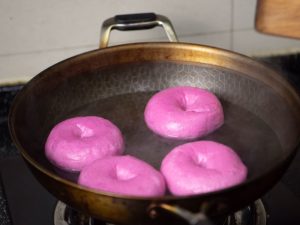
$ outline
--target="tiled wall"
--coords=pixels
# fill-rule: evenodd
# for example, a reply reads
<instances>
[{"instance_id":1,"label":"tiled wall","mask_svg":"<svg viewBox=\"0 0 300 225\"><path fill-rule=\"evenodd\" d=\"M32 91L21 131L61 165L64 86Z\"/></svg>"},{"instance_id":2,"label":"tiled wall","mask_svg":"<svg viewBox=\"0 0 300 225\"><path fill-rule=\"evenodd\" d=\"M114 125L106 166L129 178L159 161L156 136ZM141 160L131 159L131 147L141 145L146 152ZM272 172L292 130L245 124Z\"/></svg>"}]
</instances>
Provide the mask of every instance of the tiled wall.
<instances>
[{"instance_id":1,"label":"tiled wall","mask_svg":"<svg viewBox=\"0 0 300 225\"><path fill-rule=\"evenodd\" d=\"M39 72L51 65L63 59L98 47L100 28L102 22L106 19L117 14L144 12L154 12L168 16L171 20L179 37L180 41L211 45L250 55L273 54L300 50L300 40L295 40L259 34L254 30L254 20L256 0L191 0L187 1L173 0L86 0L33 0L29 1L19 0L0 0L0 25L1 29L0 40L0 83L12 82L28 80ZM115 44L142 41L167 40L161 28L156 28L152 30L131 32L123 32L113 31L111 39L111 45Z\"/></svg>"}]
</instances>

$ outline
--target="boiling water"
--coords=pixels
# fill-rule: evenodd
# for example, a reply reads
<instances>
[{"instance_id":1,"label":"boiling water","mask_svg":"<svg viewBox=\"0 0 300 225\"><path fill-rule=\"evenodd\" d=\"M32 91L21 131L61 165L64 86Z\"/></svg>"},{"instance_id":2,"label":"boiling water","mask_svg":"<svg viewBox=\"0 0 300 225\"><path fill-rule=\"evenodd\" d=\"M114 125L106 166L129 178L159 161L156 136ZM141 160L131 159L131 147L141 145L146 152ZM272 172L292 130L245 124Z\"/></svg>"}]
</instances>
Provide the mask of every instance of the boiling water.
<instances>
[{"instance_id":1,"label":"boiling water","mask_svg":"<svg viewBox=\"0 0 300 225\"><path fill-rule=\"evenodd\" d=\"M124 154L132 155L149 163L159 170L163 157L175 147L189 141L183 141L171 140L160 137L148 129L144 121L144 110L147 102L154 93L150 92L144 93L137 93L120 95L96 101L76 109L68 114L66 117L94 115L103 117L111 121L120 128L125 140L126 146ZM223 126L213 133L197 140L213 140L227 145L235 150L249 169L248 178L258 175L275 164L280 157L282 150L276 136L269 126L265 124L262 120L250 112L236 105L221 99L225 117L225 122ZM64 177L69 177L65 174Z\"/></svg>"}]
</instances>

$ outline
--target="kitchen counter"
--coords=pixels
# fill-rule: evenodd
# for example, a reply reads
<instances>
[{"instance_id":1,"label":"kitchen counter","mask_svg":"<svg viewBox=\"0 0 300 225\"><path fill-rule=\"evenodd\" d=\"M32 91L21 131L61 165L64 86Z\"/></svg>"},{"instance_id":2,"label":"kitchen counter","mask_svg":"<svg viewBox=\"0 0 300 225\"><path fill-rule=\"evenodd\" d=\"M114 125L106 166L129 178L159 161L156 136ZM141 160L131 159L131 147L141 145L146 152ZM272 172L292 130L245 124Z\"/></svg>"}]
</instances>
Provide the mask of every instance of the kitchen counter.
<instances>
[{"instance_id":1,"label":"kitchen counter","mask_svg":"<svg viewBox=\"0 0 300 225\"><path fill-rule=\"evenodd\" d=\"M0 151L0 161L9 157L14 157L20 155L11 141L7 125L8 115L9 108L14 97L18 91L22 88L23 84L19 84L10 86L0 87ZM278 70L282 71L283 76L293 85L298 89L300 94L300 54L296 54L292 55L282 56L278 56L263 58L257 58L258 60L263 62ZM300 200L300 154L297 154L292 164L289 168L285 175L282 179L282 181ZM10 225L10 219L5 197L2 186L0 184L0 224L5 225Z\"/></svg>"}]
</instances>

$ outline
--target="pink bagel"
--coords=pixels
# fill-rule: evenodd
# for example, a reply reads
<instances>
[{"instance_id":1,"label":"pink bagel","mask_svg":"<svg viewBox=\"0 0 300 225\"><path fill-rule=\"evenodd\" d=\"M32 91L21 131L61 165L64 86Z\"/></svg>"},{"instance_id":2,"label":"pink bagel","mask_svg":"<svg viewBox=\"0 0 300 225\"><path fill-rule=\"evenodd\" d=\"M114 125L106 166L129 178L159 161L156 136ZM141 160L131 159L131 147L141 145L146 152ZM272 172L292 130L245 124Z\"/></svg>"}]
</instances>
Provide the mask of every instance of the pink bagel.
<instances>
[{"instance_id":1,"label":"pink bagel","mask_svg":"<svg viewBox=\"0 0 300 225\"><path fill-rule=\"evenodd\" d=\"M224 123L224 118L222 106L217 97L212 93L206 90L194 87L172 87L156 93L149 101L146 106L144 114L145 121L148 127L154 132L164 137L178 139L192 139L204 136L219 128Z\"/></svg>"},{"instance_id":2,"label":"pink bagel","mask_svg":"<svg viewBox=\"0 0 300 225\"><path fill-rule=\"evenodd\" d=\"M169 189L172 194L180 196L205 193L224 189L238 184L244 181L247 176L247 169L236 153L229 147L219 143L211 141L198 141L184 144L173 149L163 160L161 167L161 171L165 178Z\"/></svg>"},{"instance_id":3,"label":"pink bagel","mask_svg":"<svg viewBox=\"0 0 300 225\"><path fill-rule=\"evenodd\" d=\"M114 156L101 159L96 161L82 170L79 177L78 183L84 186L102 191L125 195L149 197L160 196L164 195L166 187L164 179L160 172L156 170L148 164L138 159L131 156Z\"/></svg>"},{"instance_id":4,"label":"pink bagel","mask_svg":"<svg viewBox=\"0 0 300 225\"><path fill-rule=\"evenodd\" d=\"M82 168L96 160L108 156L122 154L124 149L124 143L122 135L119 129L112 123L104 118L93 116L87 116L85 117L75 117L59 123L52 129L47 139L45 147L45 154L49 161L56 166L62 169L70 171L80 171Z\"/></svg>"}]
</instances>

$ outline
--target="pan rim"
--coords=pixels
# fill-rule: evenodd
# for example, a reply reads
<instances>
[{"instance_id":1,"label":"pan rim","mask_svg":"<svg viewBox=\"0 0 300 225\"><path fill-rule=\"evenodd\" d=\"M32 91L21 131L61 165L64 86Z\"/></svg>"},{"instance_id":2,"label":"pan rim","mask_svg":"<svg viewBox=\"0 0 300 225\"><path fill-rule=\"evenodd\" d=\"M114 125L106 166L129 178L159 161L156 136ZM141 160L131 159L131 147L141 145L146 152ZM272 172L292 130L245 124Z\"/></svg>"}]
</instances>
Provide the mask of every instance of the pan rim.
<instances>
[{"instance_id":1,"label":"pan rim","mask_svg":"<svg viewBox=\"0 0 300 225\"><path fill-rule=\"evenodd\" d=\"M292 150L290 155L287 155L286 158L280 161L281 163L267 170L262 174L253 178L249 179L242 183L222 190L201 194L182 196L167 195L159 197L145 197L135 196L116 194L108 192L99 191L84 187L68 180L62 178L41 165L32 158L22 146L17 137L14 126L15 111L18 104L22 99L22 94L36 82L46 76L45 72L72 60L81 60L81 58L90 57L94 54L98 54L99 52L106 53L114 52L122 50L145 48L183 48L186 50L207 51L211 51L214 53L222 54L224 57L237 58L242 62L245 61L251 61L254 65L269 71L268 76L272 76L272 78L281 83L284 87L289 89L290 96L291 94L294 100L298 102L298 109L300 113L300 99L293 87L275 71L247 56L227 50L209 46L186 43L153 42L149 42L143 43L126 44L110 47L103 49L98 49L83 53L64 60L55 64L44 70L30 80L17 95L13 101L12 105L9 112L9 130L12 138L18 149L26 160L39 171L58 182L83 191L93 192L94 194L117 198L141 200L150 201L148 200L154 201L177 200L201 197L207 197L221 193L231 192L233 190L243 187L256 180L261 179L269 174L273 170L280 166L290 159L292 159L300 143L299 141L295 149ZM172 59L168 59L168 61L176 61Z\"/></svg>"}]
</instances>

